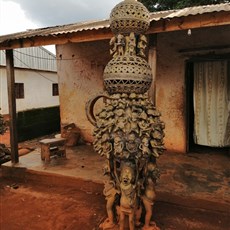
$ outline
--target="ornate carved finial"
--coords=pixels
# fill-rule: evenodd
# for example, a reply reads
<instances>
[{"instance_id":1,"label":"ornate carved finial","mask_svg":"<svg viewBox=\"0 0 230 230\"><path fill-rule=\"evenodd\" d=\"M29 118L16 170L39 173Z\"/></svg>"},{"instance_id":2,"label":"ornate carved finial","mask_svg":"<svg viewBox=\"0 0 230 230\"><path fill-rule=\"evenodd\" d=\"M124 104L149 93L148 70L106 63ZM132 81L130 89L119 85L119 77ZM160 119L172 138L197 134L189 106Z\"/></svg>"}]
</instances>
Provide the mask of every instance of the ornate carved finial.
<instances>
[{"instance_id":1,"label":"ornate carved finial","mask_svg":"<svg viewBox=\"0 0 230 230\"><path fill-rule=\"evenodd\" d=\"M104 85L109 94L120 93L124 92L128 93L132 92L141 93L145 93L150 87L152 80L152 73L149 65L145 59L145 49L147 45L147 39L144 34L147 30L150 24L149 17L149 13L146 7L140 2L133 0L125 0L114 7L110 15L110 27L115 36L110 41L111 48L110 52L113 56L113 58L107 65L104 71Z\"/></svg>"},{"instance_id":2,"label":"ornate carved finial","mask_svg":"<svg viewBox=\"0 0 230 230\"><path fill-rule=\"evenodd\" d=\"M120 33L124 34L128 34L132 32L136 34L141 34L146 32L149 27L150 23L149 17L149 12L145 6L141 3L137 1L133 0L126 0L116 5L112 10L110 16L110 26L113 33L116 34Z\"/></svg>"}]
</instances>

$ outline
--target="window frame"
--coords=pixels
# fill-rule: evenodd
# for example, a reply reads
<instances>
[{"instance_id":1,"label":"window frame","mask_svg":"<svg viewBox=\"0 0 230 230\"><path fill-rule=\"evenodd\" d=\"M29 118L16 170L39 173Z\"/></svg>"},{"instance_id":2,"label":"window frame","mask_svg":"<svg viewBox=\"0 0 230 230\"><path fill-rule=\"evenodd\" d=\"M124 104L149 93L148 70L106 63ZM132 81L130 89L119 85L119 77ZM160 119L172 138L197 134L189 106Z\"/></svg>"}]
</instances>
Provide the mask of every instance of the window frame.
<instances>
[{"instance_id":1,"label":"window frame","mask_svg":"<svg viewBox=\"0 0 230 230\"><path fill-rule=\"evenodd\" d=\"M59 96L59 90L58 83L53 83L52 86L52 96Z\"/></svg>"},{"instance_id":2,"label":"window frame","mask_svg":"<svg viewBox=\"0 0 230 230\"><path fill-rule=\"evenodd\" d=\"M15 90L15 98L18 99L24 99L25 97L24 87L24 83L21 83L17 82L14 84Z\"/></svg>"}]
</instances>

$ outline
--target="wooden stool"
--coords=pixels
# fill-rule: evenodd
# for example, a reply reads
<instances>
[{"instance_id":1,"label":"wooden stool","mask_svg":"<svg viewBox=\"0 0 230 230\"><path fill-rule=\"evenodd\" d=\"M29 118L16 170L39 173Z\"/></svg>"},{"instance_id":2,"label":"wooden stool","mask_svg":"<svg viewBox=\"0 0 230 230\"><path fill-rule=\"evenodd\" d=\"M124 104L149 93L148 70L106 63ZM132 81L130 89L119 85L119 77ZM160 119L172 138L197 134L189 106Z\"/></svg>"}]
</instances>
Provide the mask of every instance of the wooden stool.
<instances>
[{"instance_id":1,"label":"wooden stool","mask_svg":"<svg viewBox=\"0 0 230 230\"><path fill-rule=\"evenodd\" d=\"M44 139L39 142L41 145L41 160L48 161L50 161L50 157L56 155L63 156L61 157L66 157L66 146L65 148L66 139L64 138L54 138L50 139Z\"/></svg>"}]
</instances>

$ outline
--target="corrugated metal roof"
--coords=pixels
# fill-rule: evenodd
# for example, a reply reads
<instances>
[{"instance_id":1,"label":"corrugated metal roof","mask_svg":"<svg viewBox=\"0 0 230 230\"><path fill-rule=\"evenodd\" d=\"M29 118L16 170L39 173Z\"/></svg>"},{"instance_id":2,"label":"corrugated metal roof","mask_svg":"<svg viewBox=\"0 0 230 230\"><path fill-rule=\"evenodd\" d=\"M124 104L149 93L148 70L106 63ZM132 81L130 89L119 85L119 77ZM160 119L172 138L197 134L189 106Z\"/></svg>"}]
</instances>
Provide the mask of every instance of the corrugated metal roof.
<instances>
[{"instance_id":1,"label":"corrugated metal roof","mask_svg":"<svg viewBox=\"0 0 230 230\"><path fill-rule=\"evenodd\" d=\"M20 39L27 38L31 38L37 36L55 36L63 34L69 34L78 32L83 31L92 30L96 30L109 28L109 20L89 21L71 24L44 28L29 30L23 32L2 36L0 36L0 42ZM209 13L225 11L230 11L230 3L224 3L226 4L221 4L201 6L184 8L184 9L164 11L151 13L150 21L156 21L175 18L184 17L191 15L195 15Z\"/></svg>"},{"instance_id":2,"label":"corrugated metal roof","mask_svg":"<svg viewBox=\"0 0 230 230\"><path fill-rule=\"evenodd\" d=\"M56 58L54 54L53 54L43 47L28 47L30 48L26 48L14 49L14 66L16 67L28 69L32 69L50 71L57 71L57 67ZM6 66L5 51L1 50L0 51L0 65L5 66Z\"/></svg>"},{"instance_id":3,"label":"corrugated metal roof","mask_svg":"<svg viewBox=\"0 0 230 230\"><path fill-rule=\"evenodd\" d=\"M13 38L16 39L38 36L55 36L61 34L65 34L69 33L78 32L85 30L96 30L104 28L109 28L109 20L99 20L97 21L89 21L71 24L43 28L27 30L27 31L16 33L8 35L0 36L0 42Z\"/></svg>"},{"instance_id":4,"label":"corrugated metal roof","mask_svg":"<svg viewBox=\"0 0 230 230\"><path fill-rule=\"evenodd\" d=\"M226 11L230 11L230 3L223 3L225 4L221 4L209 5L201 6L189 7L177 10L162 11L160 12L151 13L151 21L157 21L161 19L173 18L184 17L192 15L197 15L201 14L217 12Z\"/></svg>"}]
</instances>

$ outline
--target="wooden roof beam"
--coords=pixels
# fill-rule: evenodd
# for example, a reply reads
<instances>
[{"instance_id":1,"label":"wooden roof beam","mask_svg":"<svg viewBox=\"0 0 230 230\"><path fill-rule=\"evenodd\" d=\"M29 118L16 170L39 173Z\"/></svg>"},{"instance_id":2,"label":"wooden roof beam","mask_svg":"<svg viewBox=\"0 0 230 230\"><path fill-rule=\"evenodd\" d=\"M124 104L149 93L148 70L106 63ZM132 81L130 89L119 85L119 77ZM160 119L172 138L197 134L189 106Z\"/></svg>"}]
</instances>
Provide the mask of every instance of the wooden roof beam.
<instances>
[{"instance_id":1,"label":"wooden roof beam","mask_svg":"<svg viewBox=\"0 0 230 230\"><path fill-rule=\"evenodd\" d=\"M228 12L222 11L224 12L216 12L211 14L209 13L204 14L200 15L192 15L184 17L167 19L158 21L153 21L151 22L151 26L147 33L149 34L154 33L158 33L165 32L182 30L198 28L209 27L215 26L230 25L230 13Z\"/></svg>"}]
</instances>

